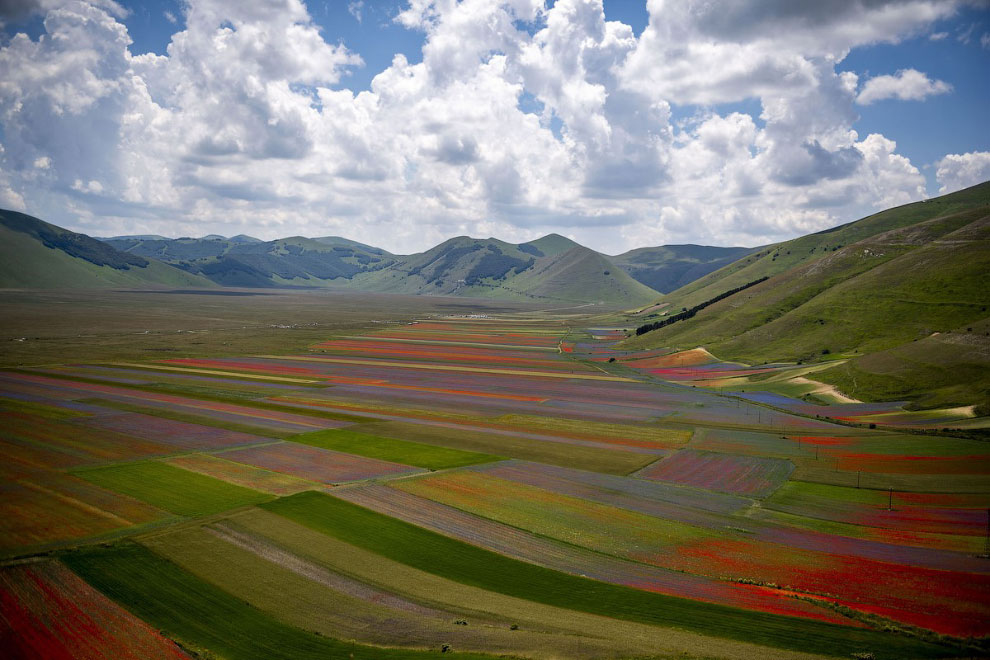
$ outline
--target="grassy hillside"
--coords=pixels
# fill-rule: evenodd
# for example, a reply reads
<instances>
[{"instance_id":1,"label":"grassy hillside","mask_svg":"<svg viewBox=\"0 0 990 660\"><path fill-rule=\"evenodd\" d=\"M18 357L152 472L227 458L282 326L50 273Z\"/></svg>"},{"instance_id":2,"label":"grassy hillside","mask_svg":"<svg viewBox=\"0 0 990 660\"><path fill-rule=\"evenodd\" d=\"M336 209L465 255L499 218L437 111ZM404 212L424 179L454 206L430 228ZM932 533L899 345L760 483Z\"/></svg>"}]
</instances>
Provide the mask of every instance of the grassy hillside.
<instances>
[{"instance_id":1,"label":"grassy hillside","mask_svg":"<svg viewBox=\"0 0 990 660\"><path fill-rule=\"evenodd\" d=\"M549 234L533 241L520 245L519 248L536 256L556 256L568 251L581 245L574 241L558 234Z\"/></svg>"},{"instance_id":2,"label":"grassy hillside","mask_svg":"<svg viewBox=\"0 0 990 660\"><path fill-rule=\"evenodd\" d=\"M355 289L412 294L453 295L510 300L541 300L583 303L598 302L620 306L643 304L657 297L655 291L635 281L601 255L560 236L551 235L539 240L517 246L494 239L453 238L423 253L402 257L391 268L355 276L350 284ZM573 246L564 251L557 251L569 245Z\"/></svg>"},{"instance_id":3,"label":"grassy hillside","mask_svg":"<svg viewBox=\"0 0 990 660\"><path fill-rule=\"evenodd\" d=\"M636 281L602 255L587 248L578 246L544 263L540 263L531 270L521 274L512 281L511 286L530 295L569 301L602 302L609 304L634 305L642 304L656 297L654 290Z\"/></svg>"},{"instance_id":4,"label":"grassy hillside","mask_svg":"<svg viewBox=\"0 0 990 660\"><path fill-rule=\"evenodd\" d=\"M990 296L990 185L985 184L939 199L887 211L824 234L803 237L770 249L780 263L793 258L799 247L824 240L827 236L864 237L850 244L834 244L814 259L811 247L792 267L780 272L772 257L745 258L705 279L723 274L705 286L691 285L669 296L679 308L704 296L719 294L748 277L771 274L769 279L707 307L691 318L643 335L627 343L637 347L706 348L721 358L752 363L771 361L815 362L847 357L857 358L845 366L821 373L822 379L838 384L847 393L872 400L911 399L918 405L985 404L986 382L973 374L990 368L990 339L966 329L987 319ZM883 375L897 373L896 382Z\"/></svg>"},{"instance_id":5,"label":"grassy hillside","mask_svg":"<svg viewBox=\"0 0 990 660\"><path fill-rule=\"evenodd\" d=\"M854 222L763 248L673 292L664 298L674 308L691 307L716 296L723 292L764 277L783 273L797 266L817 261L846 246L891 230L916 224L923 221L990 204L990 181L970 188L947 195L883 211Z\"/></svg>"},{"instance_id":6,"label":"grassy hillside","mask_svg":"<svg viewBox=\"0 0 990 660\"><path fill-rule=\"evenodd\" d=\"M384 267L392 263L391 255L383 250L336 237L316 239L293 237L266 242L243 236L228 239L217 237L166 239L117 238L106 239L106 243L128 253L162 260L189 272L201 275L221 285L245 287L300 286L328 286L340 279L349 279L358 273Z\"/></svg>"},{"instance_id":7,"label":"grassy hillside","mask_svg":"<svg viewBox=\"0 0 990 660\"><path fill-rule=\"evenodd\" d=\"M98 240L54 226L27 215L11 211L0 211L0 288L83 288L164 286L175 287L213 287L213 282L154 260L123 253Z\"/></svg>"},{"instance_id":8,"label":"grassy hillside","mask_svg":"<svg viewBox=\"0 0 990 660\"><path fill-rule=\"evenodd\" d=\"M612 262L638 281L662 293L674 291L759 249L738 247L716 247L693 245L670 245L656 247L638 248L610 258Z\"/></svg>"}]
</instances>

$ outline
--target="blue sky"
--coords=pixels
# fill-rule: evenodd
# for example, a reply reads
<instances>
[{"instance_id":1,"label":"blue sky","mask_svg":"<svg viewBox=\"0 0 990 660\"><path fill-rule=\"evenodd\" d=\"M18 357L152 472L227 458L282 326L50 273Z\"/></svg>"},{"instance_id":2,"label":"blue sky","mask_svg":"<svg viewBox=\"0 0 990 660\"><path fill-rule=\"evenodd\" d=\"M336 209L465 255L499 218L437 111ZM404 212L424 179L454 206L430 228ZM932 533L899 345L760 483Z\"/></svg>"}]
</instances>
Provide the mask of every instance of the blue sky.
<instances>
[{"instance_id":1,"label":"blue sky","mask_svg":"<svg viewBox=\"0 0 990 660\"><path fill-rule=\"evenodd\" d=\"M14 90L1 98L0 200L90 233L235 234L277 235L338 233L400 251L423 248L454 233L490 234L521 241L552 230L612 252L648 243L757 244L852 220L866 213L990 178L990 133L982 116L990 105L990 13L985 2L924 0L876 6L851 1L826 8L771 0L758 3L655 3L612 0L483 2L246 0L235 5L209 0L132 2L39 0L33 11L3 15L3 60ZM58 30L71 30L81 52L100 53L100 59L74 57L50 39ZM124 56L111 45L122 30L131 43ZM73 70L69 81L43 80L53 72ZM184 35L180 49L167 50L177 32ZM73 144L56 145L46 132Z\"/></svg>"}]
</instances>

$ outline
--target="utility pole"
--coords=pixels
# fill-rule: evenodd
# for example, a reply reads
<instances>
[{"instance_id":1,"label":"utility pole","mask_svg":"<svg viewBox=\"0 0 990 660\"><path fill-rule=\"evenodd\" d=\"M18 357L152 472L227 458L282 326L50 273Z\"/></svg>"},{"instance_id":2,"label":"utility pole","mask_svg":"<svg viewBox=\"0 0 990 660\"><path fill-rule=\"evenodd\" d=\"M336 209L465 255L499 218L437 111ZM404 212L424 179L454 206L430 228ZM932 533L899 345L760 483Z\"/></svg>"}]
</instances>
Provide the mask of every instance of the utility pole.
<instances>
[{"instance_id":1,"label":"utility pole","mask_svg":"<svg viewBox=\"0 0 990 660\"><path fill-rule=\"evenodd\" d=\"M892 511L892 488L893 487L889 488L888 511Z\"/></svg>"},{"instance_id":2,"label":"utility pole","mask_svg":"<svg viewBox=\"0 0 990 660\"><path fill-rule=\"evenodd\" d=\"M856 488L859 489L860 487L861 473L859 470L857 473L857 483Z\"/></svg>"}]
</instances>

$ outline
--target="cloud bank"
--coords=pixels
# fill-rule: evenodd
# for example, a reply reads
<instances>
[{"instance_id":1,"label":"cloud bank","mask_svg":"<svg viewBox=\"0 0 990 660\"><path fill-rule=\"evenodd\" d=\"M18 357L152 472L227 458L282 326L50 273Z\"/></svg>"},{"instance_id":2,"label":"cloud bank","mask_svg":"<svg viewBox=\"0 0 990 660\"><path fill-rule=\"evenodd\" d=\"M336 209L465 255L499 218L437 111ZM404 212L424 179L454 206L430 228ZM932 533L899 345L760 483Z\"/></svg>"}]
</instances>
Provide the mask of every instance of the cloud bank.
<instances>
[{"instance_id":1,"label":"cloud bank","mask_svg":"<svg viewBox=\"0 0 990 660\"><path fill-rule=\"evenodd\" d=\"M45 0L45 33L37 42L19 34L0 50L0 202L92 234L159 233L168 235L253 234L262 237L339 234L401 252L417 251L458 233L525 241L551 231L563 232L595 248L616 252L636 246L667 243L761 244L816 230L925 195L925 181L916 167L883 134L858 135L856 104L949 93L951 87L911 68L861 81L839 65L851 48L915 36L957 9L953 0L790 3L648 2L649 24L638 38L624 23L606 21L600 0L558 0L550 10L537 0L412 0L395 20L425 35L421 62L413 64L400 54L359 94L338 87L349 68L362 65L360 54L325 39L300 0L190 0L165 55L135 54L116 4L70 1L51 6ZM942 159L938 179L947 187L987 169L970 154ZM759 117L713 106L758 100Z\"/></svg>"}]
</instances>

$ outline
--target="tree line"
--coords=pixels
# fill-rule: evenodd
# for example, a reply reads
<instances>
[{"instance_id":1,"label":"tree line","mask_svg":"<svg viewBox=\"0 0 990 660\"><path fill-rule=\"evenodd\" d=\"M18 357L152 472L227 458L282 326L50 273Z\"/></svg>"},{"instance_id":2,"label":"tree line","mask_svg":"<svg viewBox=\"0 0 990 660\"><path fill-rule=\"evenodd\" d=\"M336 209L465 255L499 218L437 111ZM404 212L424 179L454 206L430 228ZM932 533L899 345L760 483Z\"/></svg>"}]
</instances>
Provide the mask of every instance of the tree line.
<instances>
[{"instance_id":1,"label":"tree line","mask_svg":"<svg viewBox=\"0 0 990 660\"><path fill-rule=\"evenodd\" d=\"M679 321L691 318L699 311L711 305L728 297L762 282L770 278L765 276L725 292L715 297L697 305L691 308L670 316L662 320L640 326L636 330L636 335L639 336L651 331L660 329Z\"/></svg>"}]
</instances>

